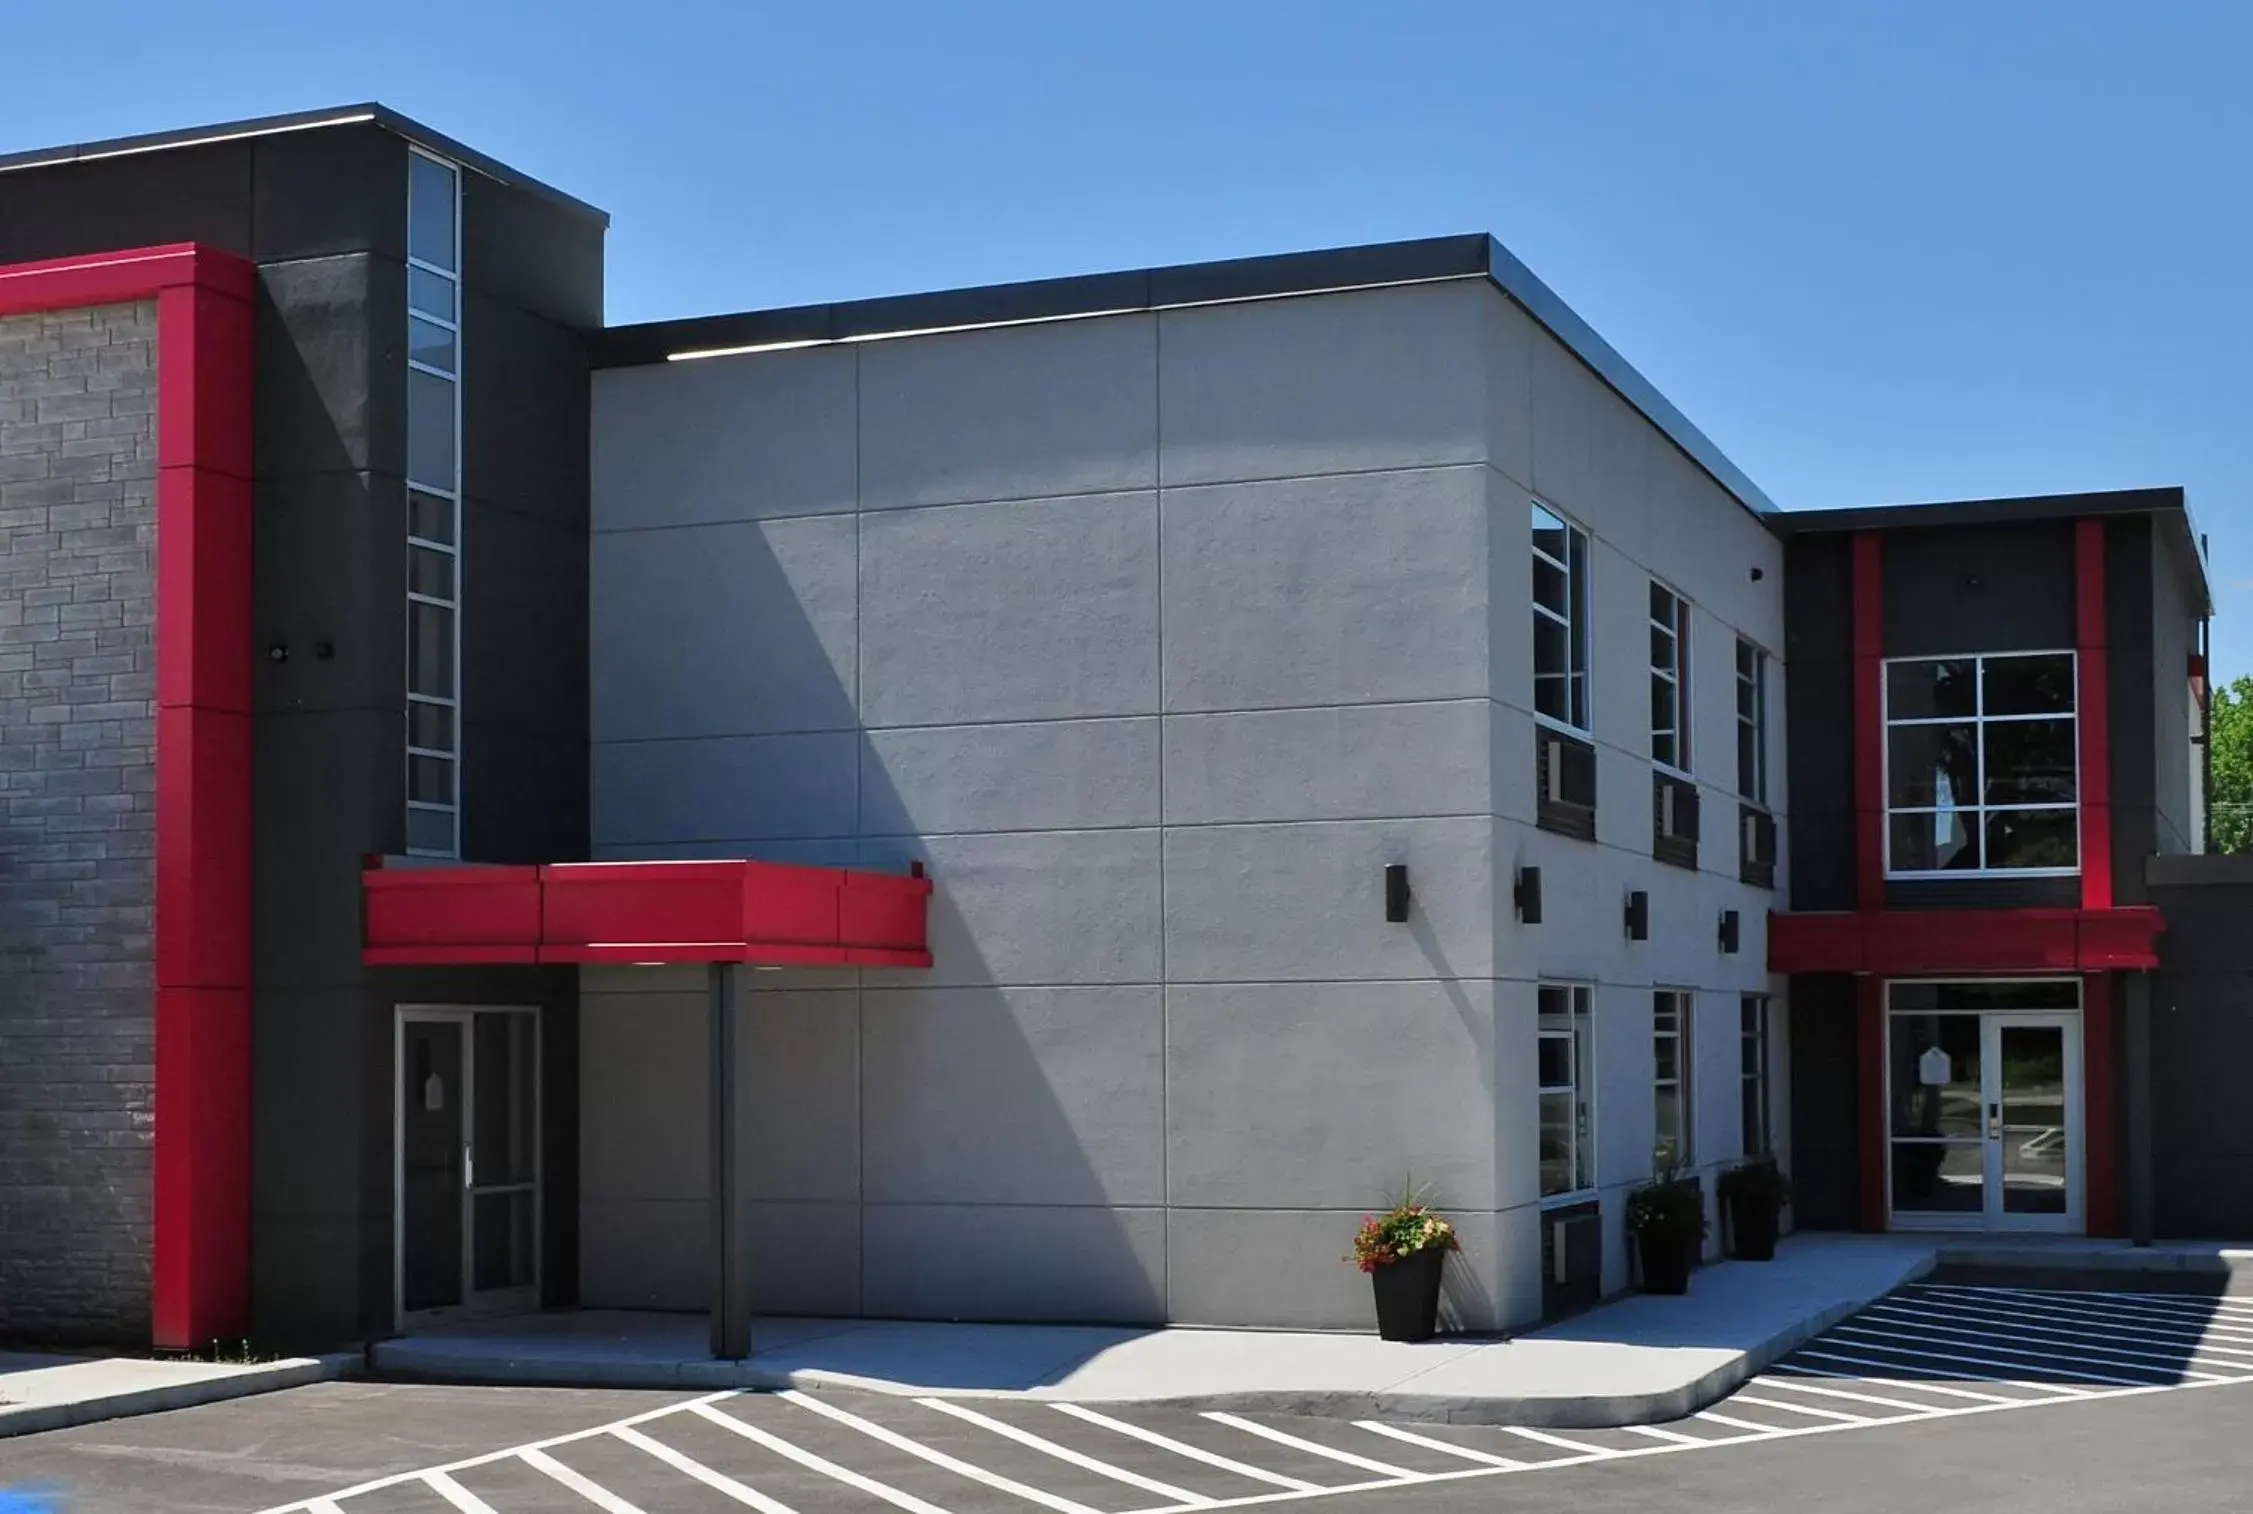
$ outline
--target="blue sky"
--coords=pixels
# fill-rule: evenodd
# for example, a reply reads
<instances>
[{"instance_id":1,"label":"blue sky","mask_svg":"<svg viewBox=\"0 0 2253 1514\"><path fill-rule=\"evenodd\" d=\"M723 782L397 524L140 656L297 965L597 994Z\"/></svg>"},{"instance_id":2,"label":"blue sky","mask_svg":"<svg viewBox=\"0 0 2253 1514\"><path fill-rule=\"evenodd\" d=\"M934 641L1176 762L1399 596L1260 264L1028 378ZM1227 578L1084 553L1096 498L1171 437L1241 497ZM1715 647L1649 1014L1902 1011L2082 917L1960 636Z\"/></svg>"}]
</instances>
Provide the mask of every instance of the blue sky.
<instances>
[{"instance_id":1,"label":"blue sky","mask_svg":"<svg viewBox=\"0 0 2253 1514\"><path fill-rule=\"evenodd\" d=\"M2253 259L2251 5L2008 0L1412 5L1179 3L1009 5L468 0L361 7L129 0L70 6L1 0L10 65L0 100L0 151L374 98L611 210L610 318L632 320L1471 230L1494 231L1788 508L2181 483L2213 544L2218 672L2253 672Z\"/></svg>"}]
</instances>

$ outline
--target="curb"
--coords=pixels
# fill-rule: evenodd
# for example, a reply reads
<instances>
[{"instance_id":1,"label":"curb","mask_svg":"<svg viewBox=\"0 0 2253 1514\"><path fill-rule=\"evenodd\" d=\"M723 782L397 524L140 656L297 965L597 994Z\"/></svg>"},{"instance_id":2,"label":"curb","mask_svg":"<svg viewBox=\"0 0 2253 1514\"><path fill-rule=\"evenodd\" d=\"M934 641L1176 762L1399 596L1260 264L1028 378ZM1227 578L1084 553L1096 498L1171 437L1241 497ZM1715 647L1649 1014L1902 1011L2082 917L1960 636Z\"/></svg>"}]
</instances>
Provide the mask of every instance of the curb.
<instances>
[{"instance_id":1,"label":"curb","mask_svg":"<svg viewBox=\"0 0 2253 1514\"><path fill-rule=\"evenodd\" d=\"M231 1400L359 1374L363 1364L361 1353L351 1352L285 1360L252 1370L194 1381L159 1385L58 1403L12 1407L0 1403L0 1439Z\"/></svg>"}]
</instances>

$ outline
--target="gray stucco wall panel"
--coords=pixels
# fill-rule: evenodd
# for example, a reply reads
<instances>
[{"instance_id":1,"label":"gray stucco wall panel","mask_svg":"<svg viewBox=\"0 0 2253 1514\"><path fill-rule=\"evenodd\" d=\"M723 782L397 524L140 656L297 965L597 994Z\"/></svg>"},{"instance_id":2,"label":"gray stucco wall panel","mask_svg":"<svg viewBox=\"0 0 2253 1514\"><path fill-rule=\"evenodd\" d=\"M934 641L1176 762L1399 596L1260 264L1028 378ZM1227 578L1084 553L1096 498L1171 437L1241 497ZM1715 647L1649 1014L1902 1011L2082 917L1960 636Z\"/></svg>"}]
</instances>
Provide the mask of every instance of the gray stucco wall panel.
<instances>
[{"instance_id":1,"label":"gray stucco wall panel","mask_svg":"<svg viewBox=\"0 0 2253 1514\"><path fill-rule=\"evenodd\" d=\"M1165 1012L1160 988L1149 985L1072 988L869 990L865 996L863 1088L871 1111L864 1157L865 1198L871 1202L1150 1206L1165 1202L1164 1069Z\"/></svg>"},{"instance_id":2,"label":"gray stucco wall panel","mask_svg":"<svg viewBox=\"0 0 2253 1514\"><path fill-rule=\"evenodd\" d=\"M1285 1207L1364 1209L1382 1205L1409 1173L1449 1207L1491 1208L1495 1179L1494 1077L1498 1060L1491 985L1484 982L1171 985L1166 990L1167 1199L1173 1204L1200 1208Z\"/></svg>"},{"instance_id":3,"label":"gray stucco wall panel","mask_svg":"<svg viewBox=\"0 0 2253 1514\"><path fill-rule=\"evenodd\" d=\"M1353 1229L1369 1204L1346 1209L1173 1209L1168 1216L1168 1264L1171 1316L1177 1323L1229 1325L1253 1318L1273 1328L1367 1330L1371 1319L1370 1280L1343 1261ZM1448 1206L1464 1250L1448 1262L1442 1305L1446 1318L1466 1329L1492 1329L1500 1319L1529 1317L1498 1315L1501 1259L1519 1257L1525 1248L1503 1238L1520 1229L1531 1230L1530 1215L1501 1216Z\"/></svg>"},{"instance_id":4,"label":"gray stucco wall panel","mask_svg":"<svg viewBox=\"0 0 2253 1514\"><path fill-rule=\"evenodd\" d=\"M1489 778L1482 758L1490 705L1483 698L1448 702L1370 705L1180 716L1164 722L1166 818L1168 825L1487 814Z\"/></svg>"},{"instance_id":5,"label":"gray stucco wall panel","mask_svg":"<svg viewBox=\"0 0 2253 1514\"><path fill-rule=\"evenodd\" d=\"M1487 531L1486 469L1461 467L1168 490L1163 494L1165 705L1168 713L1470 697L1487 691Z\"/></svg>"},{"instance_id":6,"label":"gray stucco wall panel","mask_svg":"<svg viewBox=\"0 0 2253 1514\"><path fill-rule=\"evenodd\" d=\"M873 343L860 351L860 497L865 509L1146 489L1157 484L1157 316L1137 315Z\"/></svg>"},{"instance_id":7,"label":"gray stucco wall panel","mask_svg":"<svg viewBox=\"0 0 2253 1514\"><path fill-rule=\"evenodd\" d=\"M873 1315L917 1318L1152 1323L1165 1319L1166 1211L1160 1209L870 1204L862 1212L863 1311Z\"/></svg>"},{"instance_id":8,"label":"gray stucco wall panel","mask_svg":"<svg viewBox=\"0 0 2253 1514\"><path fill-rule=\"evenodd\" d=\"M1015 829L1060 830L1149 826L1159 823L1160 756L1158 720L1146 717L904 728L868 731L860 747L859 831L872 835L923 835Z\"/></svg>"},{"instance_id":9,"label":"gray stucco wall panel","mask_svg":"<svg viewBox=\"0 0 2253 1514\"><path fill-rule=\"evenodd\" d=\"M862 739L850 731L601 744L592 749L593 782L614 798L603 810L597 846L687 842L750 843L783 838L850 836L857 824L857 766Z\"/></svg>"},{"instance_id":10,"label":"gray stucco wall panel","mask_svg":"<svg viewBox=\"0 0 2253 1514\"><path fill-rule=\"evenodd\" d=\"M742 1156L752 1175L752 1194L760 1201L856 1201L862 1190L861 995L852 987L769 989L755 981L740 999L744 1025L740 1079L751 1109Z\"/></svg>"},{"instance_id":11,"label":"gray stucco wall panel","mask_svg":"<svg viewBox=\"0 0 2253 1514\"><path fill-rule=\"evenodd\" d=\"M851 729L858 723L853 700L856 661L856 524L850 517L798 519L627 533L601 538L592 571L593 729L605 740Z\"/></svg>"},{"instance_id":12,"label":"gray stucco wall panel","mask_svg":"<svg viewBox=\"0 0 2253 1514\"><path fill-rule=\"evenodd\" d=\"M622 528L645 529L850 511L856 506L857 352L833 348L762 355L756 360L716 359L596 372L593 376L593 524L597 533Z\"/></svg>"},{"instance_id":13,"label":"gray stucco wall panel","mask_svg":"<svg viewBox=\"0 0 2253 1514\"><path fill-rule=\"evenodd\" d=\"M1153 713L1157 707L1159 582L1156 496L1143 492L964 505L871 514L862 518L860 553L861 719L872 727Z\"/></svg>"}]
</instances>

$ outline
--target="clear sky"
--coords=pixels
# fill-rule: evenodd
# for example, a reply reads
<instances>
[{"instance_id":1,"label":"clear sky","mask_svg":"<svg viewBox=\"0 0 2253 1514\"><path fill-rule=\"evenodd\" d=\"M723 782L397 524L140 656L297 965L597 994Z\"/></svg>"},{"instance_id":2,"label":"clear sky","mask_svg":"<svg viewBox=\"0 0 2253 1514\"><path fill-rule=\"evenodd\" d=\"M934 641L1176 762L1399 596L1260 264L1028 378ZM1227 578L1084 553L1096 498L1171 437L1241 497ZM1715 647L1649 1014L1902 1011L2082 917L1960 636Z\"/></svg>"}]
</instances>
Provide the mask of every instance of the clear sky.
<instances>
[{"instance_id":1,"label":"clear sky","mask_svg":"<svg viewBox=\"0 0 2253 1514\"><path fill-rule=\"evenodd\" d=\"M751 3L747 0L406 0L374 7L202 0L0 0L0 151L375 98L611 211L609 313L626 321L1473 230L1496 233L1781 503L1796 508L2181 483L2213 544L2218 672L2253 673L2253 6L2238 0L1814 0L1424 5L1145 0L1137 4Z\"/></svg>"}]
</instances>

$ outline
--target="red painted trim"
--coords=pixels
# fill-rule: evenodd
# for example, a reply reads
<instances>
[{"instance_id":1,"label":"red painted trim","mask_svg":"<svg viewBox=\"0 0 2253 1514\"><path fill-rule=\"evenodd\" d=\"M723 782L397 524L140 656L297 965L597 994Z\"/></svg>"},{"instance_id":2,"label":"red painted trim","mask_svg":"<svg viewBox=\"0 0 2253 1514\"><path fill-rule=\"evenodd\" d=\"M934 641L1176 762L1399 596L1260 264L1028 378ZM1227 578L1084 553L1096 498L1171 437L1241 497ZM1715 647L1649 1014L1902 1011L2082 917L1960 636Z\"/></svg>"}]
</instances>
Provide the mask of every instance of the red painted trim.
<instances>
[{"instance_id":1,"label":"red painted trim","mask_svg":"<svg viewBox=\"0 0 2253 1514\"><path fill-rule=\"evenodd\" d=\"M932 884L924 878L747 861L686 861L508 867L372 868L363 873L366 928L363 960L373 966L491 963L746 962L760 965L929 967L927 916Z\"/></svg>"},{"instance_id":2,"label":"red painted trim","mask_svg":"<svg viewBox=\"0 0 2253 1514\"><path fill-rule=\"evenodd\" d=\"M2082 1021L2085 1227L2092 1236L2122 1235L2120 1194L2117 1043L2115 981L2110 973L2089 973L2084 979Z\"/></svg>"},{"instance_id":3,"label":"red painted trim","mask_svg":"<svg viewBox=\"0 0 2253 1514\"><path fill-rule=\"evenodd\" d=\"M1831 972L1904 976L2022 972L2082 972L2156 967L2157 940L2167 927L2163 915L2152 906L2120 906L2105 910L2043 909L1919 911L1872 911L1770 915L1768 937L1769 971L1780 974Z\"/></svg>"},{"instance_id":4,"label":"red painted trim","mask_svg":"<svg viewBox=\"0 0 2253 1514\"><path fill-rule=\"evenodd\" d=\"M251 841L251 430L254 267L235 257L184 244L0 267L0 316L153 300L157 314L156 648L157 652L153 1199L152 1338L159 1347L189 1347L246 1332L249 1309Z\"/></svg>"},{"instance_id":5,"label":"red painted trim","mask_svg":"<svg viewBox=\"0 0 2253 1514\"><path fill-rule=\"evenodd\" d=\"M1888 1227L1885 1084L1886 1047L1883 981L1873 976L1856 979L1858 1102L1857 1118L1860 1152L1859 1193L1860 1224L1863 1231L1882 1232Z\"/></svg>"},{"instance_id":6,"label":"red painted trim","mask_svg":"<svg viewBox=\"0 0 2253 1514\"><path fill-rule=\"evenodd\" d=\"M1883 538L1876 532L1857 532L1852 538L1852 646L1856 901L1861 909L1879 909L1884 904L1884 738L1881 684L1883 669Z\"/></svg>"},{"instance_id":7,"label":"red painted trim","mask_svg":"<svg viewBox=\"0 0 2253 1514\"><path fill-rule=\"evenodd\" d=\"M2106 623L2104 522L2098 518L2077 521L2075 536L2078 723L2082 908L2107 909L2114 900L2110 778L2108 637Z\"/></svg>"}]
</instances>

